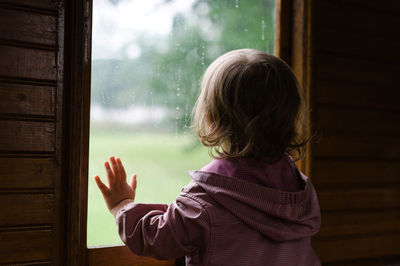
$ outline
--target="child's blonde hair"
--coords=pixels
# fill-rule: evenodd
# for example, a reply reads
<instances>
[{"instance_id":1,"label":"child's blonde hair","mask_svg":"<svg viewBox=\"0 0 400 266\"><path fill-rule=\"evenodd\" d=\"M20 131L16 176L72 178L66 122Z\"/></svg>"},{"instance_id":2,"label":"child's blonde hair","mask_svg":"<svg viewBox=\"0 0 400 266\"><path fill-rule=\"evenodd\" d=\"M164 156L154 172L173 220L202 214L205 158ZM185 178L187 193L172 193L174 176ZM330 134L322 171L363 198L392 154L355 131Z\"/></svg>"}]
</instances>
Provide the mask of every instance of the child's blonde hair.
<instances>
[{"instance_id":1,"label":"child's blonde hair","mask_svg":"<svg viewBox=\"0 0 400 266\"><path fill-rule=\"evenodd\" d=\"M291 68L279 58L258 50L248 49L241 49L228 52L216 59L207 69L203 77L201 85L201 92L193 110L193 126L201 141L205 146L210 147L210 153L214 157L213 151L217 152L218 158L233 157L250 157L273 162L279 159L287 152L297 150L300 156L305 143L301 139L297 131L296 126L302 101L299 90L299 84Z\"/></svg>"}]
</instances>

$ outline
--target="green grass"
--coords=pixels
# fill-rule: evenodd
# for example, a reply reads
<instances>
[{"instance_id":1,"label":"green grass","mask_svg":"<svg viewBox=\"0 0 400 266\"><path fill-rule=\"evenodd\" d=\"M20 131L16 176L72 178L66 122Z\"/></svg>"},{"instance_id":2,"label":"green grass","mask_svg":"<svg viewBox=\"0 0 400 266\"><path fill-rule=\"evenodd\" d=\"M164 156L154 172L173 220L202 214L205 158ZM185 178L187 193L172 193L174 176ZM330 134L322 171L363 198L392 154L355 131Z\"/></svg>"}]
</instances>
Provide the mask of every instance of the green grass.
<instances>
[{"instance_id":1,"label":"green grass","mask_svg":"<svg viewBox=\"0 0 400 266\"><path fill-rule=\"evenodd\" d=\"M122 243L118 235L114 218L109 212L101 195L94 181L94 176L99 174L103 182L107 181L103 164L111 155L120 157L125 167L129 179L133 173L137 173L137 181L136 202L149 203L169 203L173 202L181 190L191 179L186 171L199 169L211 160L205 147L201 146L192 135L187 134L175 136L174 134L162 133L132 133L121 131L101 131L92 129L90 140L89 173L88 212L87 241L88 246L112 245Z\"/></svg>"}]
</instances>

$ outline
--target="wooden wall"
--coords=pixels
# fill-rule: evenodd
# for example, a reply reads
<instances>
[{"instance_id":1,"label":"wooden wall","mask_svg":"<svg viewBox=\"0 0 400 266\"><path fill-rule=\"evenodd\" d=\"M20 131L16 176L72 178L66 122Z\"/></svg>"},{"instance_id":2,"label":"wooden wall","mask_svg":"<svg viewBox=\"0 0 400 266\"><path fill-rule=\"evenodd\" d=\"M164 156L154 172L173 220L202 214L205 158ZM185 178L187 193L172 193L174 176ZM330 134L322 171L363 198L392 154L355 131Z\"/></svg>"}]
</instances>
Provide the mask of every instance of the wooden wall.
<instances>
[{"instance_id":1,"label":"wooden wall","mask_svg":"<svg viewBox=\"0 0 400 266\"><path fill-rule=\"evenodd\" d=\"M62 238L61 175L60 163L61 157L62 126L63 64L63 5L53 0L14 0L10 1L0 0L0 203L0 264L25 265L61 265Z\"/></svg>"},{"instance_id":2,"label":"wooden wall","mask_svg":"<svg viewBox=\"0 0 400 266\"><path fill-rule=\"evenodd\" d=\"M311 175L320 199L322 215L322 226L320 232L313 240L313 245L321 259L327 265L386 265L392 261L383 257L394 257L393 261L400 263L400 77L400 1L395 0L377 1L353 0L315 0L313 7L312 37L313 51L312 97L312 120L314 129L322 129L321 139L312 148Z\"/></svg>"}]
</instances>

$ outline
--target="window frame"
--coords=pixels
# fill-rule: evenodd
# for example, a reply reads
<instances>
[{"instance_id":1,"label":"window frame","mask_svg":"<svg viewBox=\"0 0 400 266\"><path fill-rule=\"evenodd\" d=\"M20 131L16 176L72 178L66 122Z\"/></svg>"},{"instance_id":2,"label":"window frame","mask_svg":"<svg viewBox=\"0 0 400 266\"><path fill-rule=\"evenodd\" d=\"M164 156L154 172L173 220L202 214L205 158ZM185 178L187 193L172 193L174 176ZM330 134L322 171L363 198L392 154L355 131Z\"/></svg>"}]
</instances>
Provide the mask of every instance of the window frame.
<instances>
[{"instance_id":1,"label":"window frame","mask_svg":"<svg viewBox=\"0 0 400 266\"><path fill-rule=\"evenodd\" d=\"M89 145L90 110L91 44L92 0L73 0L65 2L65 88L69 88L64 95L64 140L63 169L65 184L65 192L63 199L65 227L65 265L131 265L132 263L158 265L182 265L182 260L159 261L154 259L138 256L130 252L126 246L105 246L93 248L87 248L87 213L88 191L88 167ZM275 47L275 54L287 62L294 70L302 87L302 93L306 103L306 110L311 110L311 47L311 23L312 0L277 0L277 21ZM309 176L311 175L311 145L307 144L307 152L305 158L298 162L299 168ZM310 137L310 127L300 128L306 137ZM311 118L308 112L304 119L306 125L310 124Z\"/></svg>"}]
</instances>

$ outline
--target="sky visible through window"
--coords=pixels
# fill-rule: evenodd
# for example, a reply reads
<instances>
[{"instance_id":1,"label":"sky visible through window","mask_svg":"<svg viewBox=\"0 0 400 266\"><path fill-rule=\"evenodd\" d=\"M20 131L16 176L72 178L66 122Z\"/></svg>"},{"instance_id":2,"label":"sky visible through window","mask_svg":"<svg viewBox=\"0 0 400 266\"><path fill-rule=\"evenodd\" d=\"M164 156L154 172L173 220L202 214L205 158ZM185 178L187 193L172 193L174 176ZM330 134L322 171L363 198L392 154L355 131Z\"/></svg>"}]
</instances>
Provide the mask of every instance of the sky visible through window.
<instances>
[{"instance_id":1,"label":"sky visible through window","mask_svg":"<svg viewBox=\"0 0 400 266\"><path fill-rule=\"evenodd\" d=\"M93 178L98 173L103 181L107 181L103 164L111 155L120 157L126 168L128 177L135 172L138 180L136 202L149 203L171 203L177 196L183 187L191 180L186 171L199 169L211 161L206 148L202 146L193 134L190 128L192 107L198 95L201 76L208 65L220 55L230 50L242 48L253 48L273 53L275 39L275 0L93 0L92 72L89 171L88 215L87 240L88 246L112 245L122 243L118 236L114 219L108 211Z\"/></svg>"}]
</instances>

